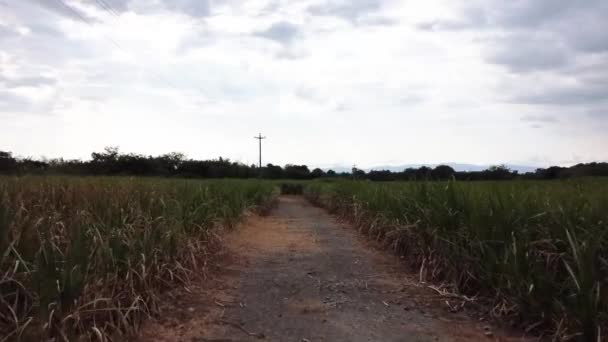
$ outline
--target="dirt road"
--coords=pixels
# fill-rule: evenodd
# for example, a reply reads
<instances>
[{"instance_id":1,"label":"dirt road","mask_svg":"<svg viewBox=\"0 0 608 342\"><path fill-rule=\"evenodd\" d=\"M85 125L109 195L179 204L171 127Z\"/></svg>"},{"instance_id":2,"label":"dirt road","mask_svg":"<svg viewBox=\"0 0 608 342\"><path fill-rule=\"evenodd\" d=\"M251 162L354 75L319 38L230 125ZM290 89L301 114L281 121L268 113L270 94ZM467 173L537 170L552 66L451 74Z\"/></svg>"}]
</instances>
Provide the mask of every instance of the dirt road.
<instances>
[{"instance_id":1,"label":"dirt road","mask_svg":"<svg viewBox=\"0 0 608 342\"><path fill-rule=\"evenodd\" d=\"M279 204L267 218L250 217L242 227L227 236L226 249L219 264L221 269L213 280L191 288L189 292L177 291L167 300L164 317L143 327L140 341L389 341L516 341L488 328L487 324L473 320L460 313L449 313L443 299L433 291L416 283L412 274L408 275L401 263L387 252L374 250L353 228L339 223L323 210L310 205L303 198L286 196L279 199Z\"/></svg>"}]
</instances>

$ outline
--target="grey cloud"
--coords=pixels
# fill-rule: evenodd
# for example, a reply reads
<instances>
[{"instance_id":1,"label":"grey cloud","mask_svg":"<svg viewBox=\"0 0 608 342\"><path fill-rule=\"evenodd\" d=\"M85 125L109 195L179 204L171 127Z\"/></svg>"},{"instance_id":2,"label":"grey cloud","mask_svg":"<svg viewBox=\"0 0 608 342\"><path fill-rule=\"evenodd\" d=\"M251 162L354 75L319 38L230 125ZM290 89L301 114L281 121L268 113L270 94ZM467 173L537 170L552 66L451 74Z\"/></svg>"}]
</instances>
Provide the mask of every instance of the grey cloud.
<instances>
[{"instance_id":1,"label":"grey cloud","mask_svg":"<svg viewBox=\"0 0 608 342\"><path fill-rule=\"evenodd\" d=\"M303 58L309 55L308 53L301 51L297 51L293 49L287 48L285 48L278 52L275 56L275 57L279 59L290 60L295 60Z\"/></svg>"},{"instance_id":2,"label":"grey cloud","mask_svg":"<svg viewBox=\"0 0 608 342\"><path fill-rule=\"evenodd\" d=\"M2 38L6 39L7 38L11 38L19 35L18 34L18 33L8 27L0 25L0 39Z\"/></svg>"},{"instance_id":3,"label":"grey cloud","mask_svg":"<svg viewBox=\"0 0 608 342\"><path fill-rule=\"evenodd\" d=\"M558 31L564 38L574 49L586 52L594 53L598 52L608 52L608 38L604 32L608 32L608 20L597 20L594 13L585 13L585 14L567 19L566 24L562 24ZM608 18L608 8L602 12L604 13L603 18Z\"/></svg>"},{"instance_id":4,"label":"grey cloud","mask_svg":"<svg viewBox=\"0 0 608 342\"><path fill-rule=\"evenodd\" d=\"M506 96L508 102L550 108L552 118L567 112L589 113L588 117L599 123L601 115L594 115L590 113L603 113L608 107L608 69L603 66L608 65L608 56L602 59L596 60L591 64L560 69L559 73L554 73L548 78L536 75L521 74L502 86L498 90ZM538 123L542 120L551 120L544 117L533 116L521 119Z\"/></svg>"},{"instance_id":5,"label":"grey cloud","mask_svg":"<svg viewBox=\"0 0 608 342\"><path fill-rule=\"evenodd\" d=\"M0 90L0 113L21 112L25 111L31 108L31 103L26 99L11 92L7 91Z\"/></svg>"},{"instance_id":6,"label":"grey cloud","mask_svg":"<svg viewBox=\"0 0 608 342\"><path fill-rule=\"evenodd\" d=\"M480 7L483 14L472 15L473 11L464 14L458 24L448 25L441 21L418 28L431 30L446 29L469 29L484 30L492 35L481 41L484 46L486 62L503 66L516 75L514 83L500 90L511 103L551 108L558 116L564 114L564 107L569 108L567 112L590 113L587 117L599 124L606 117L601 115L608 104L608 40L602 32L608 32L608 2L595 0L582 1L576 0L502 1L495 0ZM534 127L541 127L551 119L543 117L525 117L521 120L528 122Z\"/></svg>"},{"instance_id":7,"label":"grey cloud","mask_svg":"<svg viewBox=\"0 0 608 342\"><path fill-rule=\"evenodd\" d=\"M126 12L129 8L129 4L132 0L99 0L97 1L93 1L93 4L99 7L112 11L121 13L122 12Z\"/></svg>"},{"instance_id":8,"label":"grey cloud","mask_svg":"<svg viewBox=\"0 0 608 342\"><path fill-rule=\"evenodd\" d=\"M554 123L559 121L556 117L547 115L528 115L521 117L521 121L533 123Z\"/></svg>"},{"instance_id":9,"label":"grey cloud","mask_svg":"<svg viewBox=\"0 0 608 342\"><path fill-rule=\"evenodd\" d=\"M218 37L209 34L203 30L198 31L194 31L193 34L181 39L176 49L177 53L181 55L186 54L192 50L207 47L212 45L218 41Z\"/></svg>"},{"instance_id":10,"label":"grey cloud","mask_svg":"<svg viewBox=\"0 0 608 342\"><path fill-rule=\"evenodd\" d=\"M602 119L602 122L605 122L606 125L608 125L608 121L605 120L608 119L608 107L604 107L606 108L598 108L587 112L588 115L594 118Z\"/></svg>"},{"instance_id":11,"label":"grey cloud","mask_svg":"<svg viewBox=\"0 0 608 342\"><path fill-rule=\"evenodd\" d=\"M464 9L462 14L463 18L459 19L437 19L430 21L417 24L417 29L425 31L453 31L469 29L477 29L489 26L488 25L488 16L482 8L472 7L468 7Z\"/></svg>"},{"instance_id":12,"label":"grey cloud","mask_svg":"<svg viewBox=\"0 0 608 342\"><path fill-rule=\"evenodd\" d=\"M57 15L69 17L74 20L79 20L79 18L65 8L58 5L56 1L38 0L22 0L7 7L8 11L15 19L14 23L28 28L31 34L26 36L20 35L15 31L14 32L22 42L36 35L43 35L49 37L65 37L59 26L56 16L49 15L49 12ZM84 13L81 13L83 19L85 17ZM49 5L54 2L57 5Z\"/></svg>"},{"instance_id":13,"label":"grey cloud","mask_svg":"<svg viewBox=\"0 0 608 342\"><path fill-rule=\"evenodd\" d=\"M525 72L537 70L546 70L559 68L567 65L572 57L568 49L563 46L560 41L550 38L537 37L521 34L492 39L488 45L490 48L486 57L489 62L505 66L514 72Z\"/></svg>"},{"instance_id":14,"label":"grey cloud","mask_svg":"<svg viewBox=\"0 0 608 342\"><path fill-rule=\"evenodd\" d=\"M544 127L544 125L559 122L559 121L556 116L544 115L528 115L521 117L520 120L525 123L528 123L531 128L533 128L538 129Z\"/></svg>"},{"instance_id":15,"label":"grey cloud","mask_svg":"<svg viewBox=\"0 0 608 342\"><path fill-rule=\"evenodd\" d=\"M8 9L10 14L14 19L13 25L27 27L31 32L26 35L17 35L3 39L2 44L3 50L7 52L12 60L23 62L18 64L28 65L34 68L51 65L59 65L69 60L91 57L95 57L96 53L90 50L89 46L76 39L70 39L62 30L57 15L48 15L51 11L60 15L69 15L48 4L57 1L39 0L23 0L14 2ZM34 73L28 71L28 76ZM75 21L79 20L71 18Z\"/></svg>"},{"instance_id":16,"label":"grey cloud","mask_svg":"<svg viewBox=\"0 0 608 342\"><path fill-rule=\"evenodd\" d=\"M461 19L438 19L422 24L419 28L426 29L432 27L445 30L470 28L474 29L498 27L510 29L536 29L550 27L555 28L563 24L569 25L569 18L587 17L589 19L601 21L602 16L606 14L608 7L604 0L552 0L518 1L489 0L466 4L461 13Z\"/></svg>"},{"instance_id":17,"label":"grey cloud","mask_svg":"<svg viewBox=\"0 0 608 342\"><path fill-rule=\"evenodd\" d=\"M67 39L65 36L53 36L46 34L34 34L13 39L2 46L16 58L28 63L31 67L39 69L44 66L57 66L62 65L72 60L83 60L92 59L99 55L97 51L78 40Z\"/></svg>"},{"instance_id":18,"label":"grey cloud","mask_svg":"<svg viewBox=\"0 0 608 342\"><path fill-rule=\"evenodd\" d=\"M162 0L167 8L174 11L179 11L185 14L187 14L193 17L207 17L210 13L210 4L209 0Z\"/></svg>"},{"instance_id":19,"label":"grey cloud","mask_svg":"<svg viewBox=\"0 0 608 342\"><path fill-rule=\"evenodd\" d=\"M91 20L93 19L84 12L75 7L70 5L69 1L63 0L26 0L35 3L47 9L64 16L71 17L75 19L79 19L83 18ZM132 0L79 0L84 4L98 8L115 14L119 14L127 11Z\"/></svg>"},{"instance_id":20,"label":"grey cloud","mask_svg":"<svg viewBox=\"0 0 608 342\"><path fill-rule=\"evenodd\" d=\"M500 1L496 0L490 6L494 7L488 11L491 17L492 22L499 25L512 26L537 27L563 15L567 15L573 9L593 3L595 1L583 0L585 1L575 0L547 0L525 1Z\"/></svg>"},{"instance_id":21,"label":"grey cloud","mask_svg":"<svg viewBox=\"0 0 608 342\"><path fill-rule=\"evenodd\" d=\"M65 0L58 1L56 0L25 0L25 1L49 11L59 15L71 18L77 20L92 20L92 18L82 11L70 5L65 3Z\"/></svg>"},{"instance_id":22,"label":"grey cloud","mask_svg":"<svg viewBox=\"0 0 608 342\"><path fill-rule=\"evenodd\" d=\"M74 6L71 6L69 0L25 0L37 4L61 15L78 19L84 18L90 20L95 20ZM119 15L130 10L130 4L134 2L134 0L79 0L81 4L94 7L107 12L113 15ZM189 10L196 12L202 3L207 4L207 1L203 0L199 1L193 0L159 0L162 2L170 9Z\"/></svg>"},{"instance_id":23,"label":"grey cloud","mask_svg":"<svg viewBox=\"0 0 608 342\"><path fill-rule=\"evenodd\" d=\"M264 13L272 13L277 11L281 8L281 4L280 1L276 0L270 0L267 5L263 8L261 12Z\"/></svg>"},{"instance_id":24,"label":"grey cloud","mask_svg":"<svg viewBox=\"0 0 608 342\"><path fill-rule=\"evenodd\" d=\"M344 103L340 103L335 106L334 110L338 112L345 112L351 110L351 106L348 105Z\"/></svg>"},{"instance_id":25,"label":"grey cloud","mask_svg":"<svg viewBox=\"0 0 608 342\"><path fill-rule=\"evenodd\" d=\"M416 26L419 30L426 31L441 31L446 30L451 31L467 29L471 27L469 23L461 21L451 20L435 20L433 21L425 22L417 24Z\"/></svg>"},{"instance_id":26,"label":"grey cloud","mask_svg":"<svg viewBox=\"0 0 608 342\"><path fill-rule=\"evenodd\" d=\"M303 86L299 86L301 87L297 87L294 91L294 95L302 99L313 103L320 104L326 103L326 99L322 96L320 94L317 89L315 89L311 87Z\"/></svg>"},{"instance_id":27,"label":"grey cloud","mask_svg":"<svg viewBox=\"0 0 608 342\"><path fill-rule=\"evenodd\" d=\"M381 7L381 0L335 0L333 1L327 1L321 4L310 6L308 10L311 14L316 15L333 16L342 18L354 22L362 17L378 11Z\"/></svg>"},{"instance_id":28,"label":"grey cloud","mask_svg":"<svg viewBox=\"0 0 608 342\"><path fill-rule=\"evenodd\" d=\"M77 20L81 20L94 21L95 19L64 0L24 0L34 5L54 13ZM180 12L195 17L207 17L210 13L210 0L159 0L163 7L171 11ZM81 0L84 4L98 8L112 14L118 15L130 10L130 5L134 0ZM141 8L145 11L154 8L147 6Z\"/></svg>"},{"instance_id":29,"label":"grey cloud","mask_svg":"<svg viewBox=\"0 0 608 342\"><path fill-rule=\"evenodd\" d=\"M424 97L420 95L416 94L411 94L409 95L405 95L398 98L398 104L401 105L410 106L418 104L424 102Z\"/></svg>"},{"instance_id":30,"label":"grey cloud","mask_svg":"<svg viewBox=\"0 0 608 342\"><path fill-rule=\"evenodd\" d=\"M36 22L29 24L28 27L34 35L38 35L50 37L65 37L65 34L56 27L48 24L46 23L39 22Z\"/></svg>"},{"instance_id":31,"label":"grey cloud","mask_svg":"<svg viewBox=\"0 0 608 342\"><path fill-rule=\"evenodd\" d=\"M205 17L210 15L211 7L210 0L158 0L163 7L171 11L179 12L194 17ZM146 6L132 8L130 5L135 0L95 0L97 1L90 0L92 5L111 13L118 14L131 10L138 12L142 11L146 12L147 11L153 10L154 7Z\"/></svg>"},{"instance_id":32,"label":"grey cloud","mask_svg":"<svg viewBox=\"0 0 608 342\"><path fill-rule=\"evenodd\" d=\"M61 101L57 98L53 98L45 100L39 100L35 101L9 91L0 90L0 116L5 114L10 115L18 115L22 114L35 115L43 114L44 115L53 113L55 106Z\"/></svg>"},{"instance_id":33,"label":"grey cloud","mask_svg":"<svg viewBox=\"0 0 608 342\"><path fill-rule=\"evenodd\" d=\"M382 16L366 16L368 17L363 17L358 20L357 23L365 25L376 26L393 26L399 24L398 20L393 18Z\"/></svg>"},{"instance_id":34,"label":"grey cloud","mask_svg":"<svg viewBox=\"0 0 608 342\"><path fill-rule=\"evenodd\" d=\"M52 85L56 83L56 80L48 77L41 76L37 76L17 78L7 78L0 75L0 84L1 84L8 88L27 87L39 87L47 85Z\"/></svg>"},{"instance_id":35,"label":"grey cloud","mask_svg":"<svg viewBox=\"0 0 608 342\"><path fill-rule=\"evenodd\" d=\"M302 86L295 89L294 94L299 97L306 99L310 99L314 98L314 93L315 95L314 89L313 89L309 87Z\"/></svg>"},{"instance_id":36,"label":"grey cloud","mask_svg":"<svg viewBox=\"0 0 608 342\"><path fill-rule=\"evenodd\" d=\"M265 30L256 32L255 31L254 35L272 40L282 44L289 44L299 35L299 30L297 26L291 23L284 21L279 22L275 23Z\"/></svg>"},{"instance_id":37,"label":"grey cloud","mask_svg":"<svg viewBox=\"0 0 608 342\"><path fill-rule=\"evenodd\" d=\"M163 0L149 1L121 0L100 0L94 1L90 0L92 5L104 10L118 14L128 11L132 11L145 14L146 13L156 12L166 10L185 14L195 18L200 17L206 17L210 15L211 11L211 0Z\"/></svg>"},{"instance_id":38,"label":"grey cloud","mask_svg":"<svg viewBox=\"0 0 608 342\"><path fill-rule=\"evenodd\" d=\"M517 1L492 0L476 2L473 6L468 3L458 19L439 19L419 24L417 29L429 31L452 30L485 30L494 34L498 31L503 35L517 37L517 39L498 39L489 45L488 62L506 65L511 71L522 72L559 68L574 61L576 57L582 54L608 52L608 40L603 32L608 32L608 0L551 0ZM537 39L540 37L553 37L550 39Z\"/></svg>"},{"instance_id":39,"label":"grey cloud","mask_svg":"<svg viewBox=\"0 0 608 342\"><path fill-rule=\"evenodd\" d=\"M524 94L513 96L512 101L516 103L536 104L545 105L581 105L590 106L604 103L608 103L608 85L600 86L596 86L579 84L575 86L562 86Z\"/></svg>"}]
</instances>

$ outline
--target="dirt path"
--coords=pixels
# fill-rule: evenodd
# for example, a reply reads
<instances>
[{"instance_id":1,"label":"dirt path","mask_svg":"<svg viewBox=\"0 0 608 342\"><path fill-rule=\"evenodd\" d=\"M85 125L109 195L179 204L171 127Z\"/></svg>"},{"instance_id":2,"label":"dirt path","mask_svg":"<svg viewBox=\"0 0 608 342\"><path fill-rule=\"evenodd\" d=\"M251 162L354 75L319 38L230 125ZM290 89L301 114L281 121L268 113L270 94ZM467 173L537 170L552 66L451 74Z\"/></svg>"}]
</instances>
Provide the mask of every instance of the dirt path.
<instances>
[{"instance_id":1,"label":"dirt path","mask_svg":"<svg viewBox=\"0 0 608 342\"><path fill-rule=\"evenodd\" d=\"M321 209L313 207L300 197L281 197L277 208L266 218L251 217L244 226L229 235L226 242L228 248L220 264L222 269L214 280L185 291L176 291L167 302L166 314L160 321L147 323L142 330L141 341L384 341L493 341L521 340L502 336L495 331L489 332L487 324L475 321L460 313L449 313L444 298L439 298L435 292L419 285L405 272L401 263L387 252L379 252L370 247L354 229L341 224Z\"/></svg>"}]
</instances>

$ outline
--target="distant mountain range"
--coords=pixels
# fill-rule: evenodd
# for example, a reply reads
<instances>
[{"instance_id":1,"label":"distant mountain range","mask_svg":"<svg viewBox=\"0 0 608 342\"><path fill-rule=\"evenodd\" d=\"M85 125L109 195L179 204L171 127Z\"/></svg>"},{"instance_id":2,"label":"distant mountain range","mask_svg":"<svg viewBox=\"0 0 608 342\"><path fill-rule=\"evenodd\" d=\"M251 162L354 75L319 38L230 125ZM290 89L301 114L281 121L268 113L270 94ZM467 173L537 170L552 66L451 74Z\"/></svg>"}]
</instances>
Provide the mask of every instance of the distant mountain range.
<instances>
[{"instance_id":1,"label":"distant mountain range","mask_svg":"<svg viewBox=\"0 0 608 342\"><path fill-rule=\"evenodd\" d=\"M393 172L400 172L407 168L418 168L422 166L425 166L433 168L439 165L449 165L457 171L482 171L487 169L492 165L483 165L449 162L444 163L430 164L413 164L391 165L381 165L362 169L367 172L371 170L389 170ZM510 170L516 170L520 173L533 172L540 167L536 166L532 166L512 164L505 164ZM351 172L352 167L347 167L343 165L333 165L331 166L321 167L326 171L330 169L339 173L342 172Z\"/></svg>"}]
</instances>

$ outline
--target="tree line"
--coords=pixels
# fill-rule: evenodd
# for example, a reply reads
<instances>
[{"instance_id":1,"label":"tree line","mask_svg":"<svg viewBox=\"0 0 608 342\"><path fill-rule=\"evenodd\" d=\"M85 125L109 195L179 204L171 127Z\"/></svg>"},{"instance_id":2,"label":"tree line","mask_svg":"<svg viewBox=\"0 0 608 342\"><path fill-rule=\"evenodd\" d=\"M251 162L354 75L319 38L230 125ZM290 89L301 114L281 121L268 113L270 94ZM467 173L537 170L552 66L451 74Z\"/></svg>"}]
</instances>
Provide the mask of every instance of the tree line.
<instances>
[{"instance_id":1,"label":"tree line","mask_svg":"<svg viewBox=\"0 0 608 342\"><path fill-rule=\"evenodd\" d=\"M188 159L184 154L174 152L158 156L148 156L130 153L121 153L117 147L107 147L101 152L92 152L90 160L83 160L17 158L10 152L0 151L0 174L22 175L27 174L97 175L165 176L170 177L201 178L251 178L260 177L268 179L289 179L304 180L320 178L346 178L376 181L449 180L501 180L524 179L555 179L588 176L608 176L608 163L596 163L578 164L571 167L553 166L545 169L541 167L534 172L521 174L502 165L492 166L482 171L457 171L447 165L440 165L432 168L425 166L417 168L408 168L399 172L387 170L373 170L368 172L355 168L348 172L325 171L319 168L311 170L305 165L296 165L290 164L283 166L268 164L260 169L255 165L248 165L223 158L204 160Z\"/></svg>"}]
</instances>

